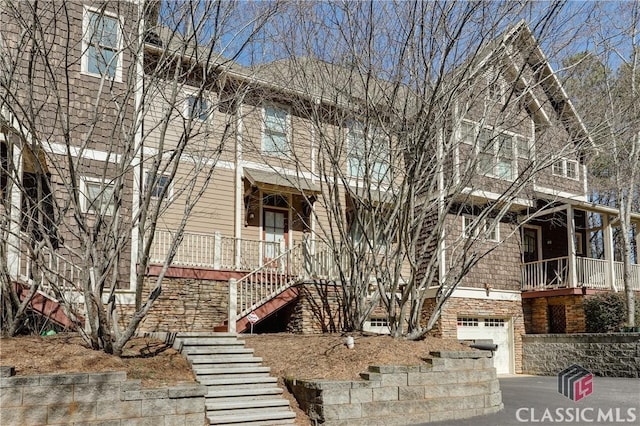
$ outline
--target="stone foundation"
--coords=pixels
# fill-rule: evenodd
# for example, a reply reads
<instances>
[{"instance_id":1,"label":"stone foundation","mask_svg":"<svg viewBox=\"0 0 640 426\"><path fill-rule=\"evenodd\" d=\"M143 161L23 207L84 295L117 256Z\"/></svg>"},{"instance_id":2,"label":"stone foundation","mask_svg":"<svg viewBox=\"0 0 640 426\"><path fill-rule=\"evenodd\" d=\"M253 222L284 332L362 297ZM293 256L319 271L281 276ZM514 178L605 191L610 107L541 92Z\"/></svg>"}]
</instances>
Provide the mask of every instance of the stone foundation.
<instances>
[{"instance_id":1,"label":"stone foundation","mask_svg":"<svg viewBox=\"0 0 640 426\"><path fill-rule=\"evenodd\" d=\"M316 281L303 283L297 286L299 290L299 295L298 300L294 302L291 315L288 320L287 329L290 332L304 334L319 334L327 332L339 332L342 330L343 314L342 292L340 284L331 281L317 280Z\"/></svg>"},{"instance_id":2,"label":"stone foundation","mask_svg":"<svg viewBox=\"0 0 640 426\"><path fill-rule=\"evenodd\" d=\"M0 382L0 417L5 425L139 425L143 424L196 426L208 424L205 414L205 400L206 388L199 385L188 385L159 389L141 389L139 380L127 380L125 372L59 374L50 375L14 376L12 367L2 367Z\"/></svg>"},{"instance_id":3,"label":"stone foundation","mask_svg":"<svg viewBox=\"0 0 640 426\"><path fill-rule=\"evenodd\" d=\"M585 316L583 305L584 295L565 295L563 296L555 296L531 298L524 298L522 303L525 314L525 328L527 334L544 334L552 332L561 333L583 333L586 331ZM559 312L564 315L564 320L552 319L553 312ZM555 327L560 328L556 330L551 329Z\"/></svg>"},{"instance_id":4,"label":"stone foundation","mask_svg":"<svg viewBox=\"0 0 640 426\"><path fill-rule=\"evenodd\" d=\"M228 281L220 281L204 279L166 277L163 281L162 292L159 298L140 325L139 332L153 332L157 331L168 332L186 331L195 332L212 332L215 326L221 324L228 316L227 308L228 302ZM145 282L145 294L148 294L151 285L155 283L155 277L146 277ZM125 310L122 315L128 315ZM132 306L127 308L132 310Z\"/></svg>"},{"instance_id":5,"label":"stone foundation","mask_svg":"<svg viewBox=\"0 0 640 426\"><path fill-rule=\"evenodd\" d=\"M547 335L525 335L523 339L523 371L528 374L545 375L555 375L564 369L574 364L580 365L597 376L614 377L640 377L640 333L616 333L615 334Z\"/></svg>"},{"instance_id":6,"label":"stone foundation","mask_svg":"<svg viewBox=\"0 0 640 426\"><path fill-rule=\"evenodd\" d=\"M494 413L503 409L501 393L495 371L492 365L491 353L483 351L463 351L459 352L434 352L426 364L417 366L370 366L369 372L361 374L363 381L287 380L287 385L312 421L329 425L400 425L458 419Z\"/></svg>"}]
</instances>

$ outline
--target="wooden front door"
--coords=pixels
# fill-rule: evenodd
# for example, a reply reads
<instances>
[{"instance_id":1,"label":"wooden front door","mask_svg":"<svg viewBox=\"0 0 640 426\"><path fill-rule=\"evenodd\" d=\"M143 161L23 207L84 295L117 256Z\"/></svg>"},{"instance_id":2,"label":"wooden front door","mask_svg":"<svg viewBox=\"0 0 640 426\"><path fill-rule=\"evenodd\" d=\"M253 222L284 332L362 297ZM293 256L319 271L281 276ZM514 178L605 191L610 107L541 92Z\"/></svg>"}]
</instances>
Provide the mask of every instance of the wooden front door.
<instances>
[{"instance_id":1,"label":"wooden front door","mask_svg":"<svg viewBox=\"0 0 640 426\"><path fill-rule=\"evenodd\" d=\"M278 210L264 209L263 214L263 236L264 246L263 255L265 262L275 258L282 253L281 247L283 242L285 247L288 245L288 212Z\"/></svg>"},{"instance_id":2,"label":"wooden front door","mask_svg":"<svg viewBox=\"0 0 640 426\"><path fill-rule=\"evenodd\" d=\"M523 227L523 262L526 263L533 262L541 260L541 250L539 242L540 240L540 230L537 228L527 227Z\"/></svg>"}]
</instances>

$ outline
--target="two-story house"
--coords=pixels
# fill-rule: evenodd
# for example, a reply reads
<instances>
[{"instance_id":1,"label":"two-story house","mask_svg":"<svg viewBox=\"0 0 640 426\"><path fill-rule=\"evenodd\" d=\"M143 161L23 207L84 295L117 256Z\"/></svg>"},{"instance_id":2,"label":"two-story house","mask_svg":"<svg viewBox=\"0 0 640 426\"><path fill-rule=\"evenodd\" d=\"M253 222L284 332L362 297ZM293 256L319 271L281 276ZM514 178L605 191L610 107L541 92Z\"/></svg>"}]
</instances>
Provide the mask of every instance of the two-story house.
<instances>
[{"instance_id":1,"label":"two-story house","mask_svg":"<svg viewBox=\"0 0 640 426\"><path fill-rule=\"evenodd\" d=\"M350 285L348 262L367 262L367 250L393 261L393 251L377 252L375 246L392 247L394 221L385 221L385 205L394 198L394 183L403 167L405 152L398 152L390 119L363 119L361 99L349 75L357 70L302 57L246 68L201 46L192 46L165 26L154 26L159 11L148 14L142 55L133 52L140 34L126 22L136 8L125 1L101 8L80 4L69 5L64 27L73 29L67 44L54 44L57 63L42 65L40 73L23 75L4 90L19 99L35 86L42 92L39 114L19 117L5 104L2 111L3 219L6 224L6 264L12 279L29 281L29 241L45 241L47 256L75 272L65 281L71 285L84 272L73 270L74 255L99 256L107 250L119 250L118 263L104 268L114 272L121 319L132 312L141 285L151 293L159 278L165 280L159 297L141 325L143 331L211 331L230 318L226 328L243 332L252 312L267 330L339 331L343 288ZM437 267L433 282L421 290L427 322L435 308L434 333L461 339L491 339L498 344L496 366L501 373L521 371L521 334L585 331L580 299L596 290L620 288L620 264L613 259L611 232L617 211L588 203L585 154L590 138L555 74L525 23L509 29L473 60L455 93L456 107L441 130L448 161L442 163L440 184L425 197L441 198L437 236L427 247L423 261ZM128 235L74 231L117 219L136 223ZM8 23L2 40L16 62L28 60L18 55L17 31ZM365 271L365 299L386 285L378 271ZM364 328L383 332L387 324L384 314L373 309ZM591 234L604 232L604 259L592 258ZM397 263L397 283L410 276L410 267L404 259ZM95 101L95 92L102 90L110 109ZM600 228L591 228L589 216L600 216ZM50 134L30 135L30 129L51 129ZM59 11L51 10L51 23L60 19Z\"/></svg>"}]
</instances>

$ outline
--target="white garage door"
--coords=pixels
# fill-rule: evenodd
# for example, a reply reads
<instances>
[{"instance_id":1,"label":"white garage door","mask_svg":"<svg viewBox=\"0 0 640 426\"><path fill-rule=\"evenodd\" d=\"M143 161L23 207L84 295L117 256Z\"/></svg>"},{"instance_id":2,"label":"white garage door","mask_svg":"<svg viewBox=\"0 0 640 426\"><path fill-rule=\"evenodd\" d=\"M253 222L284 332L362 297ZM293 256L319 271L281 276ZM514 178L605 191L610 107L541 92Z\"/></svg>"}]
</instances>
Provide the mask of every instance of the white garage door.
<instances>
[{"instance_id":1,"label":"white garage door","mask_svg":"<svg viewBox=\"0 0 640 426\"><path fill-rule=\"evenodd\" d=\"M509 374L513 372L512 367L512 344L508 319L496 318L468 317L458 318L457 335L459 340L474 340L491 339L498 347L494 354L494 366L498 374Z\"/></svg>"}]
</instances>

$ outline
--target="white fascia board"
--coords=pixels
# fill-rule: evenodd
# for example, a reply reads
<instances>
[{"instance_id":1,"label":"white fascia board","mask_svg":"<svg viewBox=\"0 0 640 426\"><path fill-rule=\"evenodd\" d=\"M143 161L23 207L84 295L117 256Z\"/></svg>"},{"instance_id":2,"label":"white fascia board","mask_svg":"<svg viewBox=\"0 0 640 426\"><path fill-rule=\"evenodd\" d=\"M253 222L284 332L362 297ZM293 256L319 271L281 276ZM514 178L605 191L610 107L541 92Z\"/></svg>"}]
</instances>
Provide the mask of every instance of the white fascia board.
<instances>
[{"instance_id":1,"label":"white fascia board","mask_svg":"<svg viewBox=\"0 0 640 426\"><path fill-rule=\"evenodd\" d=\"M47 144L43 144L46 151L52 154L61 155L65 155L69 152L74 157L79 157L82 151L82 158L97 161L113 163L119 163L121 160L121 155L112 153L105 151L101 151L93 149L82 149L76 146L68 146L64 144L54 143Z\"/></svg>"},{"instance_id":2,"label":"white fascia board","mask_svg":"<svg viewBox=\"0 0 640 426\"><path fill-rule=\"evenodd\" d=\"M486 289L470 287L458 287L453 290L452 298L462 298L482 300L494 300L517 301L521 301L521 291L517 290L510 290L490 289L488 293ZM439 287L431 287L425 291L425 298L435 298Z\"/></svg>"},{"instance_id":3,"label":"white fascia board","mask_svg":"<svg viewBox=\"0 0 640 426\"><path fill-rule=\"evenodd\" d=\"M533 188L535 192L537 192L546 195L551 195L551 196L565 199L585 202L589 200L587 200L587 196L583 194L581 195L558 190L551 188L540 186L534 184Z\"/></svg>"},{"instance_id":4,"label":"white fascia board","mask_svg":"<svg viewBox=\"0 0 640 426\"><path fill-rule=\"evenodd\" d=\"M496 201L500 200L506 203L510 201L504 199L503 194L495 193L495 192L473 189L474 188L465 187L461 192L472 197L482 198L491 201ZM530 200L523 198L515 198L509 203L515 206L532 207L536 206L534 200Z\"/></svg>"},{"instance_id":5,"label":"white fascia board","mask_svg":"<svg viewBox=\"0 0 640 426\"><path fill-rule=\"evenodd\" d=\"M226 169L235 170L235 165L233 161L229 161L213 159L203 159L204 163L208 166L221 168ZM202 160L200 156L195 156L182 153L180 162L198 163ZM157 155L159 151L156 148L146 147L143 150L143 154L145 158L152 157ZM163 154L163 159L168 159L172 157L172 152L167 152Z\"/></svg>"},{"instance_id":6,"label":"white fascia board","mask_svg":"<svg viewBox=\"0 0 640 426\"><path fill-rule=\"evenodd\" d=\"M460 287L455 289L451 297L454 298L481 299L479 300L494 300L517 301L521 301L521 290L507 290L491 289L488 291L482 288Z\"/></svg>"},{"instance_id":7,"label":"white fascia board","mask_svg":"<svg viewBox=\"0 0 640 426\"><path fill-rule=\"evenodd\" d=\"M120 292L114 293L115 300L117 305L135 305L135 292L125 290ZM103 303L106 304L108 303L108 294L103 294L102 297Z\"/></svg>"},{"instance_id":8,"label":"white fascia board","mask_svg":"<svg viewBox=\"0 0 640 426\"><path fill-rule=\"evenodd\" d=\"M250 168L258 170L278 173L284 175L299 177L303 177L311 181L313 179L318 179L319 177L311 172L306 172L298 170L272 166L264 163L258 163L250 161L243 160L239 162L243 167Z\"/></svg>"}]
</instances>

